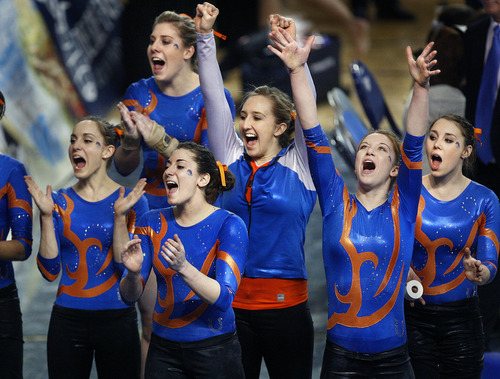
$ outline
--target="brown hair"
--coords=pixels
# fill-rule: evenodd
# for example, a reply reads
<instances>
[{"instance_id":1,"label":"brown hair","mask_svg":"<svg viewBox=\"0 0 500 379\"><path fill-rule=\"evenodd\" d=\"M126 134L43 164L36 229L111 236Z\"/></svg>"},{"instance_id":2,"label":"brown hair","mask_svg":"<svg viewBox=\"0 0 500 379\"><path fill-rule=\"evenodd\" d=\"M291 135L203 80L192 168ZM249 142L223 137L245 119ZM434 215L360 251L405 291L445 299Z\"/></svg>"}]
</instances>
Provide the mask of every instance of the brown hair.
<instances>
[{"instance_id":1,"label":"brown hair","mask_svg":"<svg viewBox=\"0 0 500 379\"><path fill-rule=\"evenodd\" d=\"M180 37L185 47L194 47L195 51L191 59L191 66L194 72L198 72L198 63L196 45L196 31L194 22L191 18L186 15L180 15L175 12L171 11L165 11L156 17L152 27L153 31L158 24L163 23L170 23L177 28Z\"/></svg>"},{"instance_id":2,"label":"brown hair","mask_svg":"<svg viewBox=\"0 0 500 379\"><path fill-rule=\"evenodd\" d=\"M98 116L89 115L81 119L79 122L90 121L94 122L97 126L104 139L105 146L114 145L116 148L120 140L120 137L116 129L116 127L103 118ZM112 159L110 158L107 162L107 166L109 167L111 163Z\"/></svg>"},{"instance_id":3,"label":"brown hair","mask_svg":"<svg viewBox=\"0 0 500 379\"><path fill-rule=\"evenodd\" d=\"M477 148L475 136L474 131L474 126L465 118L461 116L454 114L446 114L433 121L429 128L429 132L433 126L438 120L443 119L447 120L455 124L460 130L465 140L465 146L472 145L472 151L470 155L463 160L462 173L467 176L467 175L472 174L474 165L476 158L476 152Z\"/></svg>"},{"instance_id":4,"label":"brown hair","mask_svg":"<svg viewBox=\"0 0 500 379\"><path fill-rule=\"evenodd\" d=\"M393 132L388 130L379 129L368 133L363 138L358 145L357 150L359 150L360 145L363 143L367 136L374 134L380 134L386 136L390 141L394 150L395 154L395 159L392 166L399 166L401 158L401 141L399 137ZM393 177L391 180L390 188L391 190L398 177Z\"/></svg>"},{"instance_id":5,"label":"brown hair","mask_svg":"<svg viewBox=\"0 0 500 379\"><path fill-rule=\"evenodd\" d=\"M179 144L176 150L184 149L193 154L197 167L198 174L203 174L208 173L210 176L210 180L208 185L204 187L205 189L205 197L208 203L213 204L217 199L219 195L222 191L229 191L234 187L236 180L232 173L228 168L225 172L225 177L226 185L223 186L220 173L219 168L212 152L204 146L191 141L186 141Z\"/></svg>"},{"instance_id":6,"label":"brown hair","mask_svg":"<svg viewBox=\"0 0 500 379\"><path fill-rule=\"evenodd\" d=\"M286 147L294 140L295 124L295 119L292 115L294 108L293 102L287 94L275 87L263 86L259 86L248 92L243 96L241 107L242 108L247 100L252 97L259 95L266 97L272 102L272 112L275 119L275 123L276 125L284 123L288 126L285 132L279 136L279 142L281 147Z\"/></svg>"}]
</instances>

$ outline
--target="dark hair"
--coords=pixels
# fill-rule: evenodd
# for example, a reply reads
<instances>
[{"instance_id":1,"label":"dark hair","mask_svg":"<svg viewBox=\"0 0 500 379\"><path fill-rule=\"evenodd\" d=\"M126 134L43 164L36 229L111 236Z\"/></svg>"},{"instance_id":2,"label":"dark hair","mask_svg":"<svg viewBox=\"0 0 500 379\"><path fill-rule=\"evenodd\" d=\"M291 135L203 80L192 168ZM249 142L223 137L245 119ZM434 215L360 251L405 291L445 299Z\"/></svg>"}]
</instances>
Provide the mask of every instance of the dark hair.
<instances>
[{"instance_id":1,"label":"dark hair","mask_svg":"<svg viewBox=\"0 0 500 379\"><path fill-rule=\"evenodd\" d=\"M390 140L395 153L395 159L392 166L399 166L401 158L401 141L399 137L393 132L389 130L378 129L373 131L366 134L363 138L358 145L357 149L358 151L360 146L369 135L374 134L380 134L386 136ZM391 178L390 188L391 190L398 177Z\"/></svg>"},{"instance_id":2,"label":"dark hair","mask_svg":"<svg viewBox=\"0 0 500 379\"><path fill-rule=\"evenodd\" d=\"M447 114L440 117L433 121L429 128L429 132L438 120L443 119L447 120L455 124L460 130L464 137L465 141L465 146L472 145L472 151L468 158L464 158L462 169L462 173L466 176L473 173L473 169L476 158L476 150L477 148L474 130L474 126L465 118L461 116L454 114Z\"/></svg>"},{"instance_id":3,"label":"dark hair","mask_svg":"<svg viewBox=\"0 0 500 379\"><path fill-rule=\"evenodd\" d=\"M284 123L288 126L285 132L279 136L279 142L281 147L286 147L294 140L295 124L295 116L291 116L294 109L294 105L289 96L278 88L266 86L259 86L250 91L246 92L244 96L243 96L241 108L249 98L259 95L266 97L272 102L272 111L276 125Z\"/></svg>"},{"instance_id":4,"label":"dark hair","mask_svg":"<svg viewBox=\"0 0 500 379\"><path fill-rule=\"evenodd\" d=\"M152 27L153 31L158 24L163 23L170 23L177 28L180 37L185 47L194 47L195 51L191 59L191 66L194 72L198 72L198 64L196 44L196 34L195 23L189 16L177 14L176 12L170 11L165 11L156 17Z\"/></svg>"},{"instance_id":5,"label":"dark hair","mask_svg":"<svg viewBox=\"0 0 500 379\"><path fill-rule=\"evenodd\" d=\"M81 119L79 122L88 121L92 121L97 125L99 130L103 137L105 145L108 146L112 145L116 148L120 140L120 137L116 129L116 127L101 117L97 116L90 115ZM112 159L108 159L107 166L109 167L111 163Z\"/></svg>"},{"instance_id":6,"label":"dark hair","mask_svg":"<svg viewBox=\"0 0 500 379\"><path fill-rule=\"evenodd\" d=\"M196 163L198 167L198 174L203 174L208 173L210 176L210 180L208 185L204 187L205 189L205 197L208 203L213 204L217 199L221 191L229 191L234 187L236 179L228 168L225 172L225 177L226 185L222 186L220 171L212 152L204 146L191 141L186 141L179 144L176 150L183 149L188 151L193 154Z\"/></svg>"}]
</instances>

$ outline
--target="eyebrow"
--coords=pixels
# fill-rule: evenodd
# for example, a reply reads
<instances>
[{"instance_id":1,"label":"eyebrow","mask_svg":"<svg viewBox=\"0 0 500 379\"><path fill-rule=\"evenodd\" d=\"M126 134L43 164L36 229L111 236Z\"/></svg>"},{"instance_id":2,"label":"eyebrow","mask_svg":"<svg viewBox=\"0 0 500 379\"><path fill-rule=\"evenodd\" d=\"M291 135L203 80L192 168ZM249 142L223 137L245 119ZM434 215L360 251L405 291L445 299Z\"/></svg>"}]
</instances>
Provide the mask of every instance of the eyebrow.
<instances>
[{"instance_id":1,"label":"eyebrow","mask_svg":"<svg viewBox=\"0 0 500 379\"><path fill-rule=\"evenodd\" d=\"M444 136L451 136L455 138L458 138L455 134L451 133L444 133ZM439 135L440 134L435 131L436 130L431 130L430 133L432 133L432 132Z\"/></svg>"},{"instance_id":2,"label":"eyebrow","mask_svg":"<svg viewBox=\"0 0 500 379\"><path fill-rule=\"evenodd\" d=\"M173 37L169 35L159 35L158 37L159 39L163 38L167 38L173 40L174 40L174 37ZM152 33L150 36L150 39L156 38Z\"/></svg>"},{"instance_id":3,"label":"eyebrow","mask_svg":"<svg viewBox=\"0 0 500 379\"><path fill-rule=\"evenodd\" d=\"M175 163L182 162L186 162L187 164L187 160L185 159L180 158L176 160ZM171 164L174 162L172 162L169 160L166 162Z\"/></svg>"},{"instance_id":4,"label":"eyebrow","mask_svg":"<svg viewBox=\"0 0 500 379\"><path fill-rule=\"evenodd\" d=\"M83 133L83 135L84 137L89 136L95 137L95 135L91 133ZM72 137L77 137L76 134L72 133L71 136Z\"/></svg>"}]
</instances>

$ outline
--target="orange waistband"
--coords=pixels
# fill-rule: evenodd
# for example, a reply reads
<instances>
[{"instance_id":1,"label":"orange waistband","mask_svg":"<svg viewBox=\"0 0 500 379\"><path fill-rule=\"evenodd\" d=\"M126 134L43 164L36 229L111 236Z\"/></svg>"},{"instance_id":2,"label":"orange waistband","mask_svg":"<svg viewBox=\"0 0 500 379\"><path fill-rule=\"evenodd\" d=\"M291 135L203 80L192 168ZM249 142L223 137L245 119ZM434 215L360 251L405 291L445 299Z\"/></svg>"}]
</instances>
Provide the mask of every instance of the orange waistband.
<instances>
[{"instance_id":1,"label":"orange waistband","mask_svg":"<svg viewBox=\"0 0 500 379\"><path fill-rule=\"evenodd\" d=\"M307 283L307 279L290 279L268 278L253 278L243 277L237 291L232 305L235 308L250 310L279 309L293 306L305 302L308 298Z\"/></svg>"}]
</instances>

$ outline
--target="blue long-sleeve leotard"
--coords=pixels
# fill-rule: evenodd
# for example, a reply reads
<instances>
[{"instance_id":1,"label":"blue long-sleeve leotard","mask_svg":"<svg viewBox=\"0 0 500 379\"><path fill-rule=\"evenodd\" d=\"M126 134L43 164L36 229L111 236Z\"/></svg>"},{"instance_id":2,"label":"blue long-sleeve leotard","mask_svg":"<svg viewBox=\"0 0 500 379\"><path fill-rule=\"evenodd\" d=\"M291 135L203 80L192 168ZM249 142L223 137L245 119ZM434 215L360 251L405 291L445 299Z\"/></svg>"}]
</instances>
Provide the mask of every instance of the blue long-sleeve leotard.
<instances>
[{"instance_id":1,"label":"blue long-sleeve leotard","mask_svg":"<svg viewBox=\"0 0 500 379\"><path fill-rule=\"evenodd\" d=\"M153 76L147 79L142 79L130 85L125 94L123 103L132 111L135 107L149 115L150 118L165 128L165 132L172 137L176 138L180 141L194 141L208 147L204 99L200 87L198 87L186 95L176 97L165 95L158 86ZM167 206L165 189L162 178L165 167L165 159L156 152L152 150L142 141L143 165L141 176L147 178L146 194L150 209L163 208ZM225 90L225 98L234 119L235 115L235 106L230 92Z\"/></svg>"},{"instance_id":2,"label":"blue long-sleeve leotard","mask_svg":"<svg viewBox=\"0 0 500 379\"><path fill-rule=\"evenodd\" d=\"M28 259L31 253L32 245L32 202L30 193L29 193L23 176L27 175L24 165L12 158L4 154L0 154L0 170L2 174L0 176L0 240L5 241L11 231L12 240L19 241L24 247L25 251L25 255L24 259ZM14 282L15 278L14 273L13 266L11 261L4 261L0 259L0 288L4 288Z\"/></svg>"},{"instance_id":3,"label":"blue long-sleeve leotard","mask_svg":"<svg viewBox=\"0 0 500 379\"><path fill-rule=\"evenodd\" d=\"M477 295L477 286L466 279L463 267L464 248L469 247L473 256L484 264L490 271L490 282L494 277L497 271L499 244L498 238L500 231L500 210L498 198L491 190L475 182L471 182L458 197L450 201L441 201L436 199L423 187L419 205L419 209L416 226L415 241L412 264L414 270L421 279L424 289L424 298L427 303L438 304L460 300Z\"/></svg>"},{"instance_id":4,"label":"blue long-sleeve leotard","mask_svg":"<svg viewBox=\"0 0 500 379\"><path fill-rule=\"evenodd\" d=\"M304 132L308 147L310 169L316 187L323 216L323 252L328 294L328 326L327 339L351 351L366 353L377 353L398 347L406 343L406 331L404 319L404 291L413 248L414 230L421 184L422 152L423 137L414 137L407 134L403 143L402 160L396 186L390 199L370 212L353 195L349 194L342 178L334 166L328 140L320 125Z\"/></svg>"},{"instance_id":5,"label":"blue long-sleeve leotard","mask_svg":"<svg viewBox=\"0 0 500 379\"><path fill-rule=\"evenodd\" d=\"M244 269L248 244L248 237L244 223L239 217L227 211L219 209L200 222L190 227L181 227L175 220L172 207L160 210L152 210L137 222L136 232L140 237L144 258L141 275L145 283L153 266L157 279L158 291L153 320L153 332L159 336L172 341L196 341L235 331L235 317L231 305ZM218 282L220 286L220 296L214 304L210 305L199 298L175 271L169 268L167 263L160 253L161 247L169 238L173 239L174 234L178 235L184 247L187 260L202 273Z\"/></svg>"},{"instance_id":6,"label":"blue long-sleeve leotard","mask_svg":"<svg viewBox=\"0 0 500 379\"><path fill-rule=\"evenodd\" d=\"M129 306L122 301L119 292L119 283L123 270L122 265L114 261L113 253L114 204L119 195L119 189L101 201L89 202L81 197L70 187L52 193L54 204L53 216L55 232L58 246L58 256L51 259L44 258L39 252L37 259L38 267L43 276L50 281L54 281L62 271L55 304L69 308L91 310L112 309L119 309ZM127 227L129 233L133 233L136 220L148 211L147 199L142 197L127 214ZM124 195L129 195L131 190L127 188Z\"/></svg>"},{"instance_id":7,"label":"blue long-sleeve leotard","mask_svg":"<svg viewBox=\"0 0 500 379\"><path fill-rule=\"evenodd\" d=\"M235 213L242 218L247 227L249 236L249 245L245 276L251 278L307 279L304 250L305 232L308 221L316 201L316 193L307 162L307 151L300 124L296 119L294 143L283 149L266 165L258 167L246 153L242 142L236 133L229 108L219 100L222 94L223 84L216 56L216 49L213 34L197 34L197 40L200 76L204 91L209 123L209 133L212 150L216 159L227 165L236 177L235 189L222 193L222 207Z\"/></svg>"}]
</instances>

